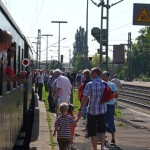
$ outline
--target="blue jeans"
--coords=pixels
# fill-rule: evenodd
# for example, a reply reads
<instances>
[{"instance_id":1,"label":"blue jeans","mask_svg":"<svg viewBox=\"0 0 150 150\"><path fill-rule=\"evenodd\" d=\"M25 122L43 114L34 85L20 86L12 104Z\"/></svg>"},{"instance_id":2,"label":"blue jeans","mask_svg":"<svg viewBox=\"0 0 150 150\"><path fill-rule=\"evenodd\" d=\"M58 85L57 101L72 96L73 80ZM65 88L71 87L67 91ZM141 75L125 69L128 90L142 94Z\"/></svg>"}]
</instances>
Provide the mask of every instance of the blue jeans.
<instances>
[{"instance_id":1,"label":"blue jeans","mask_svg":"<svg viewBox=\"0 0 150 150\"><path fill-rule=\"evenodd\" d=\"M86 119L87 117L87 106L85 105L82 110L82 115L83 119Z\"/></svg>"},{"instance_id":2,"label":"blue jeans","mask_svg":"<svg viewBox=\"0 0 150 150\"><path fill-rule=\"evenodd\" d=\"M116 132L114 121L115 105L113 105L107 104L107 132L111 133Z\"/></svg>"}]
</instances>

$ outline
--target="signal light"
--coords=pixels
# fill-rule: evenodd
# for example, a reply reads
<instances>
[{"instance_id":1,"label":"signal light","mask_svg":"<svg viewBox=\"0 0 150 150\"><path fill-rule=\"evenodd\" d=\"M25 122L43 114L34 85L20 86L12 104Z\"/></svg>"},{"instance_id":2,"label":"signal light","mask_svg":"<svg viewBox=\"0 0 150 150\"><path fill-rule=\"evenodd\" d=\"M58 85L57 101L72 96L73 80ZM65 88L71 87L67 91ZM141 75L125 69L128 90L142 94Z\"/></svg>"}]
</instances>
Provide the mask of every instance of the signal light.
<instances>
[{"instance_id":1,"label":"signal light","mask_svg":"<svg viewBox=\"0 0 150 150\"><path fill-rule=\"evenodd\" d=\"M92 61L92 57L89 57L89 60Z\"/></svg>"},{"instance_id":2,"label":"signal light","mask_svg":"<svg viewBox=\"0 0 150 150\"><path fill-rule=\"evenodd\" d=\"M63 61L63 55L61 55L61 64Z\"/></svg>"}]
</instances>

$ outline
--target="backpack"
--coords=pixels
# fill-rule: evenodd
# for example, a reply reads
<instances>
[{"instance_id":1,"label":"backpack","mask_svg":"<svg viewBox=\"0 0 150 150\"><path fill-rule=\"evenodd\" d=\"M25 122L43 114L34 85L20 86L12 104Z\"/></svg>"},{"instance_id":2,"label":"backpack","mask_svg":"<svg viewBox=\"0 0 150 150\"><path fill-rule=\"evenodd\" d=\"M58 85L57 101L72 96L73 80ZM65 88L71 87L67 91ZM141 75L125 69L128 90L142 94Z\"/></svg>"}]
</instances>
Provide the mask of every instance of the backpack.
<instances>
[{"instance_id":1,"label":"backpack","mask_svg":"<svg viewBox=\"0 0 150 150\"><path fill-rule=\"evenodd\" d=\"M114 94L109 85L105 82L102 83L106 86L105 87L102 95L102 103L108 102L110 100L114 98Z\"/></svg>"}]
</instances>

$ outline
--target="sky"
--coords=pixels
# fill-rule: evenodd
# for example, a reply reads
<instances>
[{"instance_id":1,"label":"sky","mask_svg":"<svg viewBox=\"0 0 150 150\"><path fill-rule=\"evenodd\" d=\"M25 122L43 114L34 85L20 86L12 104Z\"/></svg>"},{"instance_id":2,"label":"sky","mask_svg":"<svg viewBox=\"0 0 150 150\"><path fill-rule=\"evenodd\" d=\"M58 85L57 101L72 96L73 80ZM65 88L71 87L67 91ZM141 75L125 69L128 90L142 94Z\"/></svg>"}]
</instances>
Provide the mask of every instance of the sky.
<instances>
[{"instance_id":1,"label":"sky","mask_svg":"<svg viewBox=\"0 0 150 150\"><path fill-rule=\"evenodd\" d=\"M54 23L51 23L51 21L66 21L69 23L61 24L60 27L60 39L66 38L65 40L61 40L60 45L60 54L64 56L64 61L69 63L69 50L73 51L73 44L75 41L75 35L78 28L79 30L79 26L86 28L86 8L87 0L2 0L2 1L18 25L24 34L29 40L31 43L36 41L38 29L41 29L41 34L50 34L54 35L48 38L48 44L49 46L54 44L54 47L49 47L48 58L49 60L54 59L58 60L58 24ZM133 13L133 3L145 3L149 4L150 0L125 0L110 8L109 13L109 45L118 44L127 44L128 37L128 33L131 32L132 41L135 42L136 37L139 35L138 31L145 26L132 25ZM91 34L91 29L94 27L100 27L101 11L101 7L98 7L89 0L88 31L88 35L89 57L96 53L98 48L100 47L98 43L92 39L94 39ZM42 52L42 60L46 60L46 52L44 49L46 48L46 37L42 37L41 42L42 44L40 49L45 51ZM112 57L112 48L113 47L109 46L109 56ZM120 0L109 0L110 5L119 1ZM95 2L99 4L100 0L93 0ZM35 50L36 46L34 43L32 44Z\"/></svg>"}]
</instances>

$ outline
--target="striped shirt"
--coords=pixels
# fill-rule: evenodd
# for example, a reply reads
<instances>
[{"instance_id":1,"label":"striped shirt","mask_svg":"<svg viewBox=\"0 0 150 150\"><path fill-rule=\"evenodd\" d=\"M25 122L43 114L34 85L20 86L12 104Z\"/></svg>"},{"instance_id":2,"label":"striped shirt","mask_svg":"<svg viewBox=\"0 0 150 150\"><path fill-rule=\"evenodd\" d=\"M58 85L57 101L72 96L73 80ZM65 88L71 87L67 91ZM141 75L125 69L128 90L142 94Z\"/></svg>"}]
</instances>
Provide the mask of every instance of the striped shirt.
<instances>
[{"instance_id":1,"label":"striped shirt","mask_svg":"<svg viewBox=\"0 0 150 150\"><path fill-rule=\"evenodd\" d=\"M89 101L87 111L88 114L93 115L103 114L106 113L107 110L106 103L101 103L101 100L103 99L101 99L103 91L105 87L105 86L100 78L96 78L94 79L86 85L83 93L84 96L88 96L89 97Z\"/></svg>"},{"instance_id":2,"label":"striped shirt","mask_svg":"<svg viewBox=\"0 0 150 150\"><path fill-rule=\"evenodd\" d=\"M76 121L73 117L69 115L65 115L65 116L60 115L60 117L59 115L55 123L55 128L59 128L57 132L57 137L60 138L70 138L71 136L71 125L76 123Z\"/></svg>"}]
</instances>

